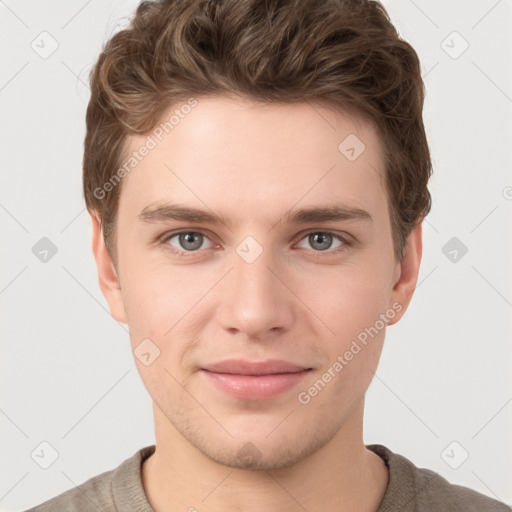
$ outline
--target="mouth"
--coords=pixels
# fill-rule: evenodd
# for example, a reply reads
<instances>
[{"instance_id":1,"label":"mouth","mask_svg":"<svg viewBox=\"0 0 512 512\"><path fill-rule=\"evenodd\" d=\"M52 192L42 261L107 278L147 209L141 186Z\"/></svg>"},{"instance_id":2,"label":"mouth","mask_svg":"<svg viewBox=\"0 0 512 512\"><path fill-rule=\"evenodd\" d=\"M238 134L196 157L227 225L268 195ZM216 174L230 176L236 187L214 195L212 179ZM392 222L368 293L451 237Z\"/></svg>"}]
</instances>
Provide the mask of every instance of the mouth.
<instances>
[{"instance_id":1,"label":"mouth","mask_svg":"<svg viewBox=\"0 0 512 512\"><path fill-rule=\"evenodd\" d=\"M201 373L209 383L222 392L239 399L246 400L264 400L281 394L299 384L312 369L307 367L280 360L270 360L259 362L252 362L241 360L228 360L213 364L201 369Z\"/></svg>"}]
</instances>

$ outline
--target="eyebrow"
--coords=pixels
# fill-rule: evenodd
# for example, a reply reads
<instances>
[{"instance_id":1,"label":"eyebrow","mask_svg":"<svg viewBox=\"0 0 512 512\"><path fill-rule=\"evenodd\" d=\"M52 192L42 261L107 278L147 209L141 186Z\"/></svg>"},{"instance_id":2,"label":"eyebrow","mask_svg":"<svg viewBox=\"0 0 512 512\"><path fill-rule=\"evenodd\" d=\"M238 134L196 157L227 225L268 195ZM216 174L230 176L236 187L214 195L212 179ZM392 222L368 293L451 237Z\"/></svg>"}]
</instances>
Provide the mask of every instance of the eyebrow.
<instances>
[{"instance_id":1,"label":"eyebrow","mask_svg":"<svg viewBox=\"0 0 512 512\"><path fill-rule=\"evenodd\" d=\"M221 224L228 226L232 223L226 218L209 211L167 203L157 203L149 205L142 210L138 215L140 221L148 223L169 221L173 220L193 222L198 223ZM316 222L341 221L350 221L354 220L372 222L373 218L368 212L362 209L349 207L340 205L332 205L324 207L312 207L288 211L283 216L279 223L302 224Z\"/></svg>"}]
</instances>

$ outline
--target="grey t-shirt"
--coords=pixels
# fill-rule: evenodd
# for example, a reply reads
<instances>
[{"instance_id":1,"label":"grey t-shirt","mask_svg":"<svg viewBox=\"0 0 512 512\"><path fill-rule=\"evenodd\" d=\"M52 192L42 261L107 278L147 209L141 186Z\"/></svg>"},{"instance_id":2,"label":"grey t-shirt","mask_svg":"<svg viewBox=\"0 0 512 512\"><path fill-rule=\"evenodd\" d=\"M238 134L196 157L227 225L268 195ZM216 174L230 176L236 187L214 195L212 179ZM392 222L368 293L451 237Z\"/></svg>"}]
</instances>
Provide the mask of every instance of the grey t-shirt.
<instances>
[{"instance_id":1,"label":"grey t-shirt","mask_svg":"<svg viewBox=\"0 0 512 512\"><path fill-rule=\"evenodd\" d=\"M382 457L389 469L389 484L382 502L377 512L511 512L512 508L499 501L486 496L466 487L452 484L436 473L428 469L418 468L406 458L392 452L383 445L373 444L366 447ZM155 452L155 444L141 449L114 469L91 478L79 486L69 490L27 511L27 512L154 512L145 493L141 477L141 466L143 461Z\"/></svg>"}]
</instances>

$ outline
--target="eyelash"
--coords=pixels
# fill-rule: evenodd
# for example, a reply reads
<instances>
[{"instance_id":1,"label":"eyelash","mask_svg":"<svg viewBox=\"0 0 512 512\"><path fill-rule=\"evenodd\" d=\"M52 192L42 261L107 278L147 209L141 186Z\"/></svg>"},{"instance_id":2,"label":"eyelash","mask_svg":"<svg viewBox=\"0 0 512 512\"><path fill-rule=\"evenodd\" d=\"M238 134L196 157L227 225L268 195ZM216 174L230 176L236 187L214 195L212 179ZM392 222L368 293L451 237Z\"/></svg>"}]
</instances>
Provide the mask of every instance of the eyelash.
<instances>
[{"instance_id":1,"label":"eyelash","mask_svg":"<svg viewBox=\"0 0 512 512\"><path fill-rule=\"evenodd\" d=\"M167 243L173 237L182 233L200 234L209 239L210 239L207 232L199 230L180 230L167 233L160 238L160 244L163 245L164 249L169 251L174 255L180 257L192 257L201 252L204 249L200 249L193 251L185 251L179 250ZM312 250L315 254L322 255L329 255L338 254L342 252L352 245L346 238L336 232L330 231L311 230L303 235L303 237L298 241L301 242L305 238L312 234L329 234L342 243L342 245L334 250L328 249L324 251L318 251Z\"/></svg>"}]
</instances>

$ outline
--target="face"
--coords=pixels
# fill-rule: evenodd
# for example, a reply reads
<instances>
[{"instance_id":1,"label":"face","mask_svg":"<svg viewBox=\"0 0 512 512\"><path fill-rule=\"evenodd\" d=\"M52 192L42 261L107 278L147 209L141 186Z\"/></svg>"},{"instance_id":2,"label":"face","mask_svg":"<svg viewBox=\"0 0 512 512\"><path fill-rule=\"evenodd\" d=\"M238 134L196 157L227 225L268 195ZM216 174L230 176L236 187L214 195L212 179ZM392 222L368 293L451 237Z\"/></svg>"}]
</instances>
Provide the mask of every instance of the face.
<instances>
[{"instance_id":1,"label":"face","mask_svg":"<svg viewBox=\"0 0 512 512\"><path fill-rule=\"evenodd\" d=\"M92 240L102 287L114 318L129 325L131 343L139 373L156 406L160 433L173 428L209 459L233 467L266 469L287 467L307 457L338 436L344 424L361 411L364 396L378 364L387 325L395 323L404 314L416 282L421 250L421 226L411 233L403 262L395 260L384 178L384 163L378 137L371 125L357 116L310 104L265 104L219 97L198 99L167 135L152 148L123 180L117 223L118 277L113 272L96 223ZM233 366L214 371L213 365L229 360L252 362L279 360L295 366L289 369L262 364L258 369L275 375L255 376L256 370ZM130 153L145 145L148 137L131 137ZM168 120L175 106L161 118Z\"/></svg>"}]
</instances>

